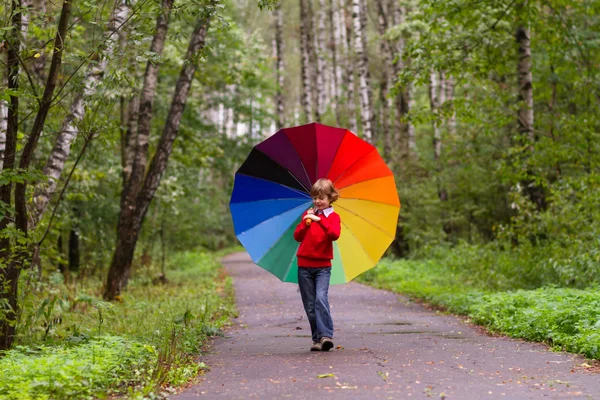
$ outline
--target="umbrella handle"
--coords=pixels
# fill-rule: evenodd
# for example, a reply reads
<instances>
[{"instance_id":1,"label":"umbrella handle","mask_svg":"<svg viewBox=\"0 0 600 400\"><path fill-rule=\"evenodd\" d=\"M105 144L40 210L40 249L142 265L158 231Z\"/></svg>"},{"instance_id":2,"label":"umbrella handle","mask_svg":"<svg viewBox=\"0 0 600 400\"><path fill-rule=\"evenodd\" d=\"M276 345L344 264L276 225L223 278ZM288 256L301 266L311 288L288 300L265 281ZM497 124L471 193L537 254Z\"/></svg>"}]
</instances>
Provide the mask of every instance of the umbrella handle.
<instances>
[{"instance_id":1,"label":"umbrella handle","mask_svg":"<svg viewBox=\"0 0 600 400\"><path fill-rule=\"evenodd\" d=\"M312 223L312 219L308 218L307 217L305 221L306 225L310 225Z\"/></svg>"}]
</instances>

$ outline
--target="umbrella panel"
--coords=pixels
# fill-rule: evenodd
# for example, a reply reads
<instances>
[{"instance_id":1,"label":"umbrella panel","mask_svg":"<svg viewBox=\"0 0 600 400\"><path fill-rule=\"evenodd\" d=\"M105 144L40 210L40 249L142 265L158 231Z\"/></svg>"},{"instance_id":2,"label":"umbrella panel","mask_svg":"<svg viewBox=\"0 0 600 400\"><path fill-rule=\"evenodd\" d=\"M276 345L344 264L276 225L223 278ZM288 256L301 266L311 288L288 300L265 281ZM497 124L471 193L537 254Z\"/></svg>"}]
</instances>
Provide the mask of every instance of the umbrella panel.
<instances>
[{"instance_id":1,"label":"umbrella panel","mask_svg":"<svg viewBox=\"0 0 600 400\"><path fill-rule=\"evenodd\" d=\"M400 208L400 204L393 175L384 177L361 182L347 186L339 190L340 197L346 199L357 199L370 200L379 203L383 203L395 206Z\"/></svg>"},{"instance_id":2,"label":"umbrella panel","mask_svg":"<svg viewBox=\"0 0 600 400\"><path fill-rule=\"evenodd\" d=\"M325 177L330 169L342 141L347 134L352 134L345 129L337 128L321 125L317 125L316 135L317 147L317 178Z\"/></svg>"},{"instance_id":3,"label":"umbrella panel","mask_svg":"<svg viewBox=\"0 0 600 400\"><path fill-rule=\"evenodd\" d=\"M344 267L345 278L348 282L363 272L373 267L375 263L372 261L364 250L363 246L351 232L344 222L342 220L342 233L338 241L339 252L341 256L341 261Z\"/></svg>"},{"instance_id":4,"label":"umbrella panel","mask_svg":"<svg viewBox=\"0 0 600 400\"><path fill-rule=\"evenodd\" d=\"M234 203L230 205L231 213L235 222L235 233L237 235L265 221L294 208L306 203L306 199L282 199L280 200L266 200L247 203Z\"/></svg>"},{"instance_id":5,"label":"umbrella panel","mask_svg":"<svg viewBox=\"0 0 600 400\"><path fill-rule=\"evenodd\" d=\"M308 175L297 152L283 130L280 130L279 132L254 147L258 150L269 157L292 174L305 188L307 192L311 185Z\"/></svg>"},{"instance_id":6,"label":"umbrella panel","mask_svg":"<svg viewBox=\"0 0 600 400\"><path fill-rule=\"evenodd\" d=\"M397 222L399 210L399 207L381 203L377 203L370 201L340 198L335 204L336 210L343 210L358 215L372 224L378 227L389 236L395 237L395 233L397 228Z\"/></svg>"},{"instance_id":7,"label":"umbrella panel","mask_svg":"<svg viewBox=\"0 0 600 400\"><path fill-rule=\"evenodd\" d=\"M346 134L338 149L330 169L327 172L327 178L334 182L351 166L357 161L372 151L376 151L375 147L359 138L353 134Z\"/></svg>"},{"instance_id":8,"label":"umbrella panel","mask_svg":"<svg viewBox=\"0 0 600 400\"><path fill-rule=\"evenodd\" d=\"M393 176L392 172L381 157L376 150L374 150L358 160L343 173L334 183L337 189L340 189L357 183L387 176Z\"/></svg>"},{"instance_id":9,"label":"umbrella panel","mask_svg":"<svg viewBox=\"0 0 600 400\"><path fill-rule=\"evenodd\" d=\"M289 171L260 151L254 148L246 160L236 173L260 178L302 191L306 191L306 189L298 179Z\"/></svg>"},{"instance_id":10,"label":"umbrella panel","mask_svg":"<svg viewBox=\"0 0 600 400\"><path fill-rule=\"evenodd\" d=\"M235 178L235 182L230 204L237 203L245 203L264 200L281 199L305 199L310 202L310 196L305 192L299 191L262 179L238 174Z\"/></svg>"},{"instance_id":11,"label":"umbrella panel","mask_svg":"<svg viewBox=\"0 0 600 400\"><path fill-rule=\"evenodd\" d=\"M309 203L307 203L265 221L242 233L237 236L249 253L253 261L257 263L290 227L306 209Z\"/></svg>"},{"instance_id":12,"label":"umbrella panel","mask_svg":"<svg viewBox=\"0 0 600 400\"><path fill-rule=\"evenodd\" d=\"M354 236L362 246L363 251L367 254L371 261L371 265L374 265L378 261L394 238L379 228L358 215L340 208L338 212L344 224L349 229L349 234Z\"/></svg>"},{"instance_id":13,"label":"umbrella panel","mask_svg":"<svg viewBox=\"0 0 600 400\"><path fill-rule=\"evenodd\" d=\"M286 231L266 254L259 260L256 263L283 281L288 281L286 278L294 264L297 272L297 260L296 253L299 246L299 243L294 240L293 233L296 226L299 221L298 217L287 231Z\"/></svg>"},{"instance_id":14,"label":"umbrella panel","mask_svg":"<svg viewBox=\"0 0 600 400\"><path fill-rule=\"evenodd\" d=\"M311 186L317 179L317 154L316 131L316 123L312 123L306 125L288 128L283 129L283 130L297 152L307 173L311 183Z\"/></svg>"}]
</instances>

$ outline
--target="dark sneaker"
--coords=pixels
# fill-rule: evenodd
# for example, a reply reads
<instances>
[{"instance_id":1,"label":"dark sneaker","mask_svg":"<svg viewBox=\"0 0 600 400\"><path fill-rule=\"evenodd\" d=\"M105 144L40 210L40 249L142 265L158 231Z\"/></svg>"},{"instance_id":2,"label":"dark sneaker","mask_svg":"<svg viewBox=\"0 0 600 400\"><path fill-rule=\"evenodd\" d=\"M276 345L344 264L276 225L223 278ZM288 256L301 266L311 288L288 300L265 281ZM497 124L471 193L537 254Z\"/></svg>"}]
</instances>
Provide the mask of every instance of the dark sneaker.
<instances>
[{"instance_id":1,"label":"dark sneaker","mask_svg":"<svg viewBox=\"0 0 600 400\"><path fill-rule=\"evenodd\" d=\"M321 350L322 351L328 351L335 346L331 338L326 337L322 337L320 342Z\"/></svg>"},{"instance_id":2,"label":"dark sneaker","mask_svg":"<svg viewBox=\"0 0 600 400\"><path fill-rule=\"evenodd\" d=\"M322 347L321 343L319 342L314 342L310 349L310 351L321 351Z\"/></svg>"}]
</instances>

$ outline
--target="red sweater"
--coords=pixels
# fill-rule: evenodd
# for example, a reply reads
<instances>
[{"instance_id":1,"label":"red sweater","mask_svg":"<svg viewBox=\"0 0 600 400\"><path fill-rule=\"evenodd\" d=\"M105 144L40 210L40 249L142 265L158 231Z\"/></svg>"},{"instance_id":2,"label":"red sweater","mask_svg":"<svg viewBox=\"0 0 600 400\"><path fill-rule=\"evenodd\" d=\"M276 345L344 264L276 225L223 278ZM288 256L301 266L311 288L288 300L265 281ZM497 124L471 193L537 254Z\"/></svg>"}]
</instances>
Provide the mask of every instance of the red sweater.
<instances>
[{"instance_id":1,"label":"red sweater","mask_svg":"<svg viewBox=\"0 0 600 400\"><path fill-rule=\"evenodd\" d=\"M331 266L331 259L333 259L333 242L339 238L341 229L341 221L339 215L332 211L327 218L324 214L317 215L322 219L319 221L314 221L308 226L305 220L301 219L294 232L294 239L301 243L297 252L298 262L298 267L324 267ZM306 211L302 216L306 216Z\"/></svg>"}]
</instances>

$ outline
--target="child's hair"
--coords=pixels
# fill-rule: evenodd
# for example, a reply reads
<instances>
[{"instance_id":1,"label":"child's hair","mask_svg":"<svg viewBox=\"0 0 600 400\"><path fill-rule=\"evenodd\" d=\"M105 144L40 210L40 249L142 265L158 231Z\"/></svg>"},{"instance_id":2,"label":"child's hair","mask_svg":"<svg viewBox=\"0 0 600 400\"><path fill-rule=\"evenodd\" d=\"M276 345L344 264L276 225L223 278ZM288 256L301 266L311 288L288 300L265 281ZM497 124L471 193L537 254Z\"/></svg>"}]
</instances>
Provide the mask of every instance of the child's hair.
<instances>
[{"instance_id":1,"label":"child's hair","mask_svg":"<svg viewBox=\"0 0 600 400\"><path fill-rule=\"evenodd\" d=\"M329 198L330 203L335 202L339 197L339 193L335 188L333 184L329 179L321 178L316 181L313 185L310 191L311 198L315 198L325 196Z\"/></svg>"}]
</instances>

